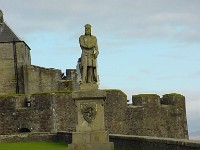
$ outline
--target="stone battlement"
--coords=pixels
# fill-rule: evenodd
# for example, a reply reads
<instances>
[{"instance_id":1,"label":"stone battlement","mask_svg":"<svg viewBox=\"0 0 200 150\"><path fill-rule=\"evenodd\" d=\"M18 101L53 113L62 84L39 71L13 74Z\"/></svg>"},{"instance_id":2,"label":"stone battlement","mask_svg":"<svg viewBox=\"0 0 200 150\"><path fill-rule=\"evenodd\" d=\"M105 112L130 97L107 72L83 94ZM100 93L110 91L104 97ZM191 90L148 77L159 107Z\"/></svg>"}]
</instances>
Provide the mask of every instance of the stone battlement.
<instances>
[{"instance_id":1,"label":"stone battlement","mask_svg":"<svg viewBox=\"0 0 200 150\"><path fill-rule=\"evenodd\" d=\"M180 138L188 138L187 124L185 107L185 100L183 95L173 94L164 95L162 99L157 95L144 94L133 96L133 104L127 106L127 96L121 90L105 90L106 94L105 107L105 127L108 132L114 134L119 134L163 137ZM29 98L30 108L27 104L27 99L25 95L18 95L12 94L0 96L0 134L10 134L17 133L23 129L27 129L31 132L53 132L64 131L71 132L75 131L77 119L75 115L75 104L71 92L73 91L56 91L58 92L44 93L38 93L32 94ZM168 105L162 104L165 97Z\"/></svg>"},{"instance_id":2,"label":"stone battlement","mask_svg":"<svg viewBox=\"0 0 200 150\"><path fill-rule=\"evenodd\" d=\"M160 95L154 94L145 94L133 95L132 98L132 105L137 106L142 106L146 107L144 106L150 107L151 105L155 105L159 106L164 105L171 105L173 106L185 104L185 97L183 95L175 93L170 93L172 94L167 94L163 95L163 97L158 96Z\"/></svg>"}]
</instances>

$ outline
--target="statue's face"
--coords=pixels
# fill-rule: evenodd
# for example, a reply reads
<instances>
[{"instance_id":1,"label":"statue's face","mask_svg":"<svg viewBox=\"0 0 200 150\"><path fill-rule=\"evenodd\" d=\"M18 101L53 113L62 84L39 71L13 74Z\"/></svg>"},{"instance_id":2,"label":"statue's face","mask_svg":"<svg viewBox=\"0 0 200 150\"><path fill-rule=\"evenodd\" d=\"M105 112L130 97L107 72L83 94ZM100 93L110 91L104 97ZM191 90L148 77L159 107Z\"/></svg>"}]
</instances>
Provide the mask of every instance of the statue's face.
<instances>
[{"instance_id":1,"label":"statue's face","mask_svg":"<svg viewBox=\"0 0 200 150\"><path fill-rule=\"evenodd\" d=\"M85 27L85 35L91 35L91 27Z\"/></svg>"}]
</instances>

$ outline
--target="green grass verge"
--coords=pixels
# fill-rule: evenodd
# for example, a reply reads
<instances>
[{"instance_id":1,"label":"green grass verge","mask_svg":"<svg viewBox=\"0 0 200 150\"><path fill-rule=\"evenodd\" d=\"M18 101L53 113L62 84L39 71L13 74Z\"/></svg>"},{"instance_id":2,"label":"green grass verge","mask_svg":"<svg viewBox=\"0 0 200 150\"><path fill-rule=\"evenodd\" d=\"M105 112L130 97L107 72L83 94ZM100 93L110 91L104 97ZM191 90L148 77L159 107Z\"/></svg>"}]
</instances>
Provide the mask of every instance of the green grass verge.
<instances>
[{"instance_id":1,"label":"green grass verge","mask_svg":"<svg viewBox=\"0 0 200 150\"><path fill-rule=\"evenodd\" d=\"M141 149L133 148L116 148L113 150L139 150Z\"/></svg>"},{"instance_id":2,"label":"green grass verge","mask_svg":"<svg viewBox=\"0 0 200 150\"><path fill-rule=\"evenodd\" d=\"M19 142L17 143L0 143L0 150L67 150L67 144L63 143L49 142L25 142L21 143Z\"/></svg>"},{"instance_id":3,"label":"green grass verge","mask_svg":"<svg viewBox=\"0 0 200 150\"><path fill-rule=\"evenodd\" d=\"M67 144L65 143L48 142L18 142L16 143L0 143L0 150L67 150ZM115 148L115 150L142 150L144 149L130 148Z\"/></svg>"}]
</instances>

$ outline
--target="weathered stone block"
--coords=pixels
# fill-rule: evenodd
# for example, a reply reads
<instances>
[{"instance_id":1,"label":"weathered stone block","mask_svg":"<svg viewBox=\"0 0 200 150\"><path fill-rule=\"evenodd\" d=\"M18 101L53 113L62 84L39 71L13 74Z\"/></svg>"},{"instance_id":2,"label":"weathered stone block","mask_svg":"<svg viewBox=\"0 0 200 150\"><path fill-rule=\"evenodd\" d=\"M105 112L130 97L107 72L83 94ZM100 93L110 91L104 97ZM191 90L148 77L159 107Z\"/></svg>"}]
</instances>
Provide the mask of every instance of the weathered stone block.
<instances>
[{"instance_id":1,"label":"weathered stone block","mask_svg":"<svg viewBox=\"0 0 200 150\"><path fill-rule=\"evenodd\" d=\"M96 99L98 100L83 100L85 101L79 100L75 100L75 103L77 107L78 119L78 123L76 127L76 129L79 133L81 131L83 132L88 131L103 130L105 129L104 122L104 101L102 100ZM92 111L93 115L91 117L90 115L92 114L88 114L87 110L88 111Z\"/></svg>"},{"instance_id":2,"label":"weathered stone block","mask_svg":"<svg viewBox=\"0 0 200 150\"><path fill-rule=\"evenodd\" d=\"M157 105L158 107L160 104L160 96L155 94L141 94L137 95L133 95L132 98L132 104L136 106L144 106L148 107L153 105L153 106Z\"/></svg>"},{"instance_id":3,"label":"weathered stone block","mask_svg":"<svg viewBox=\"0 0 200 150\"><path fill-rule=\"evenodd\" d=\"M98 85L96 84L88 83L84 83L86 84L80 84L80 90L84 90L82 91L87 90L85 91L91 90L95 90L93 89L97 90L98 89Z\"/></svg>"},{"instance_id":4,"label":"weathered stone block","mask_svg":"<svg viewBox=\"0 0 200 150\"><path fill-rule=\"evenodd\" d=\"M98 130L102 131L105 129L104 122L104 101L106 94L104 91L98 90L93 90L91 91L77 91L72 93L72 97L75 101L77 111L78 115L78 123L76 127L76 131L78 132L93 131L98 131Z\"/></svg>"},{"instance_id":5,"label":"weathered stone block","mask_svg":"<svg viewBox=\"0 0 200 150\"><path fill-rule=\"evenodd\" d=\"M109 136L107 131L94 131L90 133L91 137L91 142L98 143L104 143L105 141L105 143L109 141Z\"/></svg>"},{"instance_id":6,"label":"weathered stone block","mask_svg":"<svg viewBox=\"0 0 200 150\"><path fill-rule=\"evenodd\" d=\"M72 94L72 98L75 100L81 100L96 99L105 99L106 97L106 92L101 90L89 90L87 91L74 91Z\"/></svg>"},{"instance_id":7,"label":"weathered stone block","mask_svg":"<svg viewBox=\"0 0 200 150\"><path fill-rule=\"evenodd\" d=\"M77 91L72 93L72 97L75 101L76 107L77 107L78 119L78 123L76 127L76 132L72 134L72 144L69 144L68 150L113 150L114 148L114 144L109 142L108 134L105 130L104 115L104 100L106 96L106 95L105 91L97 90L90 90L88 91Z\"/></svg>"},{"instance_id":8,"label":"weathered stone block","mask_svg":"<svg viewBox=\"0 0 200 150\"><path fill-rule=\"evenodd\" d=\"M108 143L79 143L69 144L68 146L68 150L114 150L114 143L110 142L106 142Z\"/></svg>"},{"instance_id":9,"label":"weathered stone block","mask_svg":"<svg viewBox=\"0 0 200 150\"><path fill-rule=\"evenodd\" d=\"M90 132L73 132L72 135L72 139L73 143L90 143L91 141L90 137L91 138Z\"/></svg>"},{"instance_id":10,"label":"weathered stone block","mask_svg":"<svg viewBox=\"0 0 200 150\"><path fill-rule=\"evenodd\" d=\"M105 143L109 141L108 132L104 131L93 131L91 132L73 132L72 135L72 139L73 143Z\"/></svg>"},{"instance_id":11,"label":"weathered stone block","mask_svg":"<svg viewBox=\"0 0 200 150\"><path fill-rule=\"evenodd\" d=\"M185 97L183 95L175 93L170 93L172 94L167 94L163 95L163 98L161 100L161 104L168 105L183 105L184 104L185 106Z\"/></svg>"}]
</instances>

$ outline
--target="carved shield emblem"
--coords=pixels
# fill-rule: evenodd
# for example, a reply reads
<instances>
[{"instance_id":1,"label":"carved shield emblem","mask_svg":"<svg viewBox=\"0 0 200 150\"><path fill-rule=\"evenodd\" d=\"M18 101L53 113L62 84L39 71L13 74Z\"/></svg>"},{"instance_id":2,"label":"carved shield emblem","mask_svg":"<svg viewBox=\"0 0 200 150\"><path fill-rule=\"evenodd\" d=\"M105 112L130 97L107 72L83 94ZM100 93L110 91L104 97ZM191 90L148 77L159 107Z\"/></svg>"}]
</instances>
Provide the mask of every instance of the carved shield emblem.
<instances>
[{"instance_id":1,"label":"carved shield emblem","mask_svg":"<svg viewBox=\"0 0 200 150\"><path fill-rule=\"evenodd\" d=\"M84 119L89 123L91 123L95 118L97 110L97 108L96 104L84 103L85 104L81 104L81 111Z\"/></svg>"}]
</instances>

